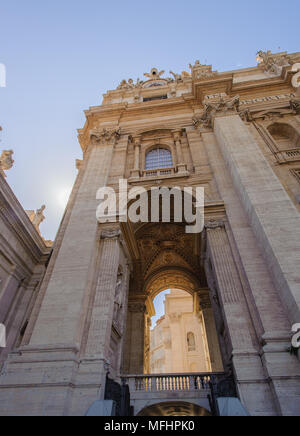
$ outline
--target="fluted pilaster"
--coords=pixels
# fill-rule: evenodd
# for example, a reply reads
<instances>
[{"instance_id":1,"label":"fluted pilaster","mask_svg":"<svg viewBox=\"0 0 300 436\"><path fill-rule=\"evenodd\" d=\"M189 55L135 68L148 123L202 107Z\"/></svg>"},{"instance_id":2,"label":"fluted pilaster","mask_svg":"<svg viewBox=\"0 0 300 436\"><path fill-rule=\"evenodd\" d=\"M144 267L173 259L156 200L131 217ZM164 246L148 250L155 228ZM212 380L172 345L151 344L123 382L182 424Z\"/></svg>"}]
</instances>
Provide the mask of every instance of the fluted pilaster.
<instances>
[{"instance_id":1,"label":"fluted pilaster","mask_svg":"<svg viewBox=\"0 0 300 436\"><path fill-rule=\"evenodd\" d=\"M86 355L98 356L105 357L109 357L109 346L113 317L114 301L119 262L120 250L119 240L120 232L118 229L108 229L101 232L101 258L96 291L90 325L86 349Z\"/></svg>"}]
</instances>

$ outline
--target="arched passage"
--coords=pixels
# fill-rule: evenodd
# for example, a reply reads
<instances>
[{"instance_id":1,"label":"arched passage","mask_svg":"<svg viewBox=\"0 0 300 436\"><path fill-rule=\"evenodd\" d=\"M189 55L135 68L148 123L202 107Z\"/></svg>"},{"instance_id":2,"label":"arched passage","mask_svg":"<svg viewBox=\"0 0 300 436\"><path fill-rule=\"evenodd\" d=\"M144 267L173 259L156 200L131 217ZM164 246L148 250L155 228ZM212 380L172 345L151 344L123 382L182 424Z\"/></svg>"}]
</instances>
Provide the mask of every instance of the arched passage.
<instances>
[{"instance_id":1,"label":"arched passage","mask_svg":"<svg viewBox=\"0 0 300 436\"><path fill-rule=\"evenodd\" d=\"M151 318L153 314L153 298L162 291L168 289L176 289L185 291L191 295L193 302L193 311L199 318L199 323L204 346L207 365L202 367L208 372L216 372L223 371L223 367L212 307L210 303L209 289L203 285L204 279L200 269L195 266L196 262L192 255L186 234L178 231L176 239L166 231L167 239L156 244L152 237L153 233L149 233L149 237L141 240L140 247L145 250L142 256L145 256L144 278L140 289L137 293L138 281L132 280L129 295L126 341L124 349L123 374L150 374L150 336ZM198 366L190 362L189 373ZM141 265L137 265L137 269L135 278L141 270ZM159 237L159 224L155 235Z\"/></svg>"},{"instance_id":2,"label":"arched passage","mask_svg":"<svg viewBox=\"0 0 300 436\"><path fill-rule=\"evenodd\" d=\"M146 407L137 414L137 416L166 416L173 417L178 416L176 417L183 416L211 416L211 414L208 410L201 406L193 403L186 402L182 402L178 401L179 402L169 402L154 404L148 407Z\"/></svg>"}]
</instances>

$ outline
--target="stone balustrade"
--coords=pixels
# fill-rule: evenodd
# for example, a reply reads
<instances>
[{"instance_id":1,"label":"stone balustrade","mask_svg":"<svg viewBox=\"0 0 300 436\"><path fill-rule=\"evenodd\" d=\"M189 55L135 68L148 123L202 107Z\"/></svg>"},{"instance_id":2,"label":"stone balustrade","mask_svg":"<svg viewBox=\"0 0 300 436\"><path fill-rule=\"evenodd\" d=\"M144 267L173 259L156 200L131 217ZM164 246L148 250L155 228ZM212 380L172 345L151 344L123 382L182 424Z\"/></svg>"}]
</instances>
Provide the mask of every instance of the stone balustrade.
<instances>
[{"instance_id":1,"label":"stone balustrade","mask_svg":"<svg viewBox=\"0 0 300 436\"><path fill-rule=\"evenodd\" d=\"M140 375L132 375L124 376L123 379L128 384L131 393L138 392L142 393L159 392L163 393L170 392L187 392L204 391L208 393L211 387L211 384L224 377L223 373L195 373L191 374L162 374Z\"/></svg>"}]
</instances>

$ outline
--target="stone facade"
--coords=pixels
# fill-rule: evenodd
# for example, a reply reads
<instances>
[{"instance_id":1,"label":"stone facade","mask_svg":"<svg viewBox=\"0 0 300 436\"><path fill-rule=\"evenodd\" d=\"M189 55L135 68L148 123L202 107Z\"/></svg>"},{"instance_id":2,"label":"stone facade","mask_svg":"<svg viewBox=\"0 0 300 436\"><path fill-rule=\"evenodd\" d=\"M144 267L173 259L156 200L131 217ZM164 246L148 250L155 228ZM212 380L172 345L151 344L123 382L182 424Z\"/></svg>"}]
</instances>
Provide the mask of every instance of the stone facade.
<instances>
[{"instance_id":1,"label":"stone facade","mask_svg":"<svg viewBox=\"0 0 300 436\"><path fill-rule=\"evenodd\" d=\"M6 348L0 348L0 367L1 369L9 353L15 348L21 345L39 290L42 279L45 274L46 264L50 255L50 249L32 224L4 178L4 174L0 174L0 323L6 327ZM8 170L8 166L1 168Z\"/></svg>"},{"instance_id":2,"label":"stone facade","mask_svg":"<svg viewBox=\"0 0 300 436\"><path fill-rule=\"evenodd\" d=\"M300 322L300 119L299 72L300 54L259 52L257 67L222 73L198 62L190 66L191 71L166 77L163 71L153 68L144 81L123 80L117 89L104 95L103 103L86 111L86 124L78 133L84 159L77 161L78 175L54 245L52 255L32 310L23 340L8 356L0 378L0 413L11 415L83 415L95 400L104 399L106 373L118 381L121 376L149 373L149 350L150 322L153 311L152 299L161 291L170 288L186 290L193 296L194 311L202 316L212 371L219 366L216 344L220 346L224 372L232 368L239 397L251 415L296 415L300 413L300 367L298 357L289 353L292 325ZM121 222L98 224L95 215L98 204L96 193L101 186L119 189L119 179L126 179L130 187L203 187L205 191L205 228L201 234L186 234L184 223L143 223ZM151 166L150 152L161 149L168 157L169 165Z\"/></svg>"}]
</instances>

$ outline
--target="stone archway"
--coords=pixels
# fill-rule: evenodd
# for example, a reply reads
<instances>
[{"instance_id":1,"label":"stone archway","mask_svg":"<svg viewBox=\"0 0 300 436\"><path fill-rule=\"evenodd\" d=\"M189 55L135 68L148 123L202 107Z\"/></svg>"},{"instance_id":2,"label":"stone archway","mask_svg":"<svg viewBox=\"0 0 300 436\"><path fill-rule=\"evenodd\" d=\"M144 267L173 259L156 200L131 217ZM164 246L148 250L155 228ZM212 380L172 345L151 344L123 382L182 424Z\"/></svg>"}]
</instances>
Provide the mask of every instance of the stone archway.
<instances>
[{"instance_id":1,"label":"stone archway","mask_svg":"<svg viewBox=\"0 0 300 436\"><path fill-rule=\"evenodd\" d=\"M126 340L124 350L122 374L145 374L149 373L148 351L149 345L150 319L152 315L153 308L152 299L162 291L171 288L187 291L193 298L194 306L194 312L198 314L203 324L208 348L209 359L212 363L210 371L222 371L223 369L215 323L204 269L201 263L201 235L192 235L185 232L184 224L172 223L150 223L135 226L131 236L131 242L134 238L134 248L136 259L133 265L133 271L130 284L127 318Z\"/></svg>"}]
</instances>

